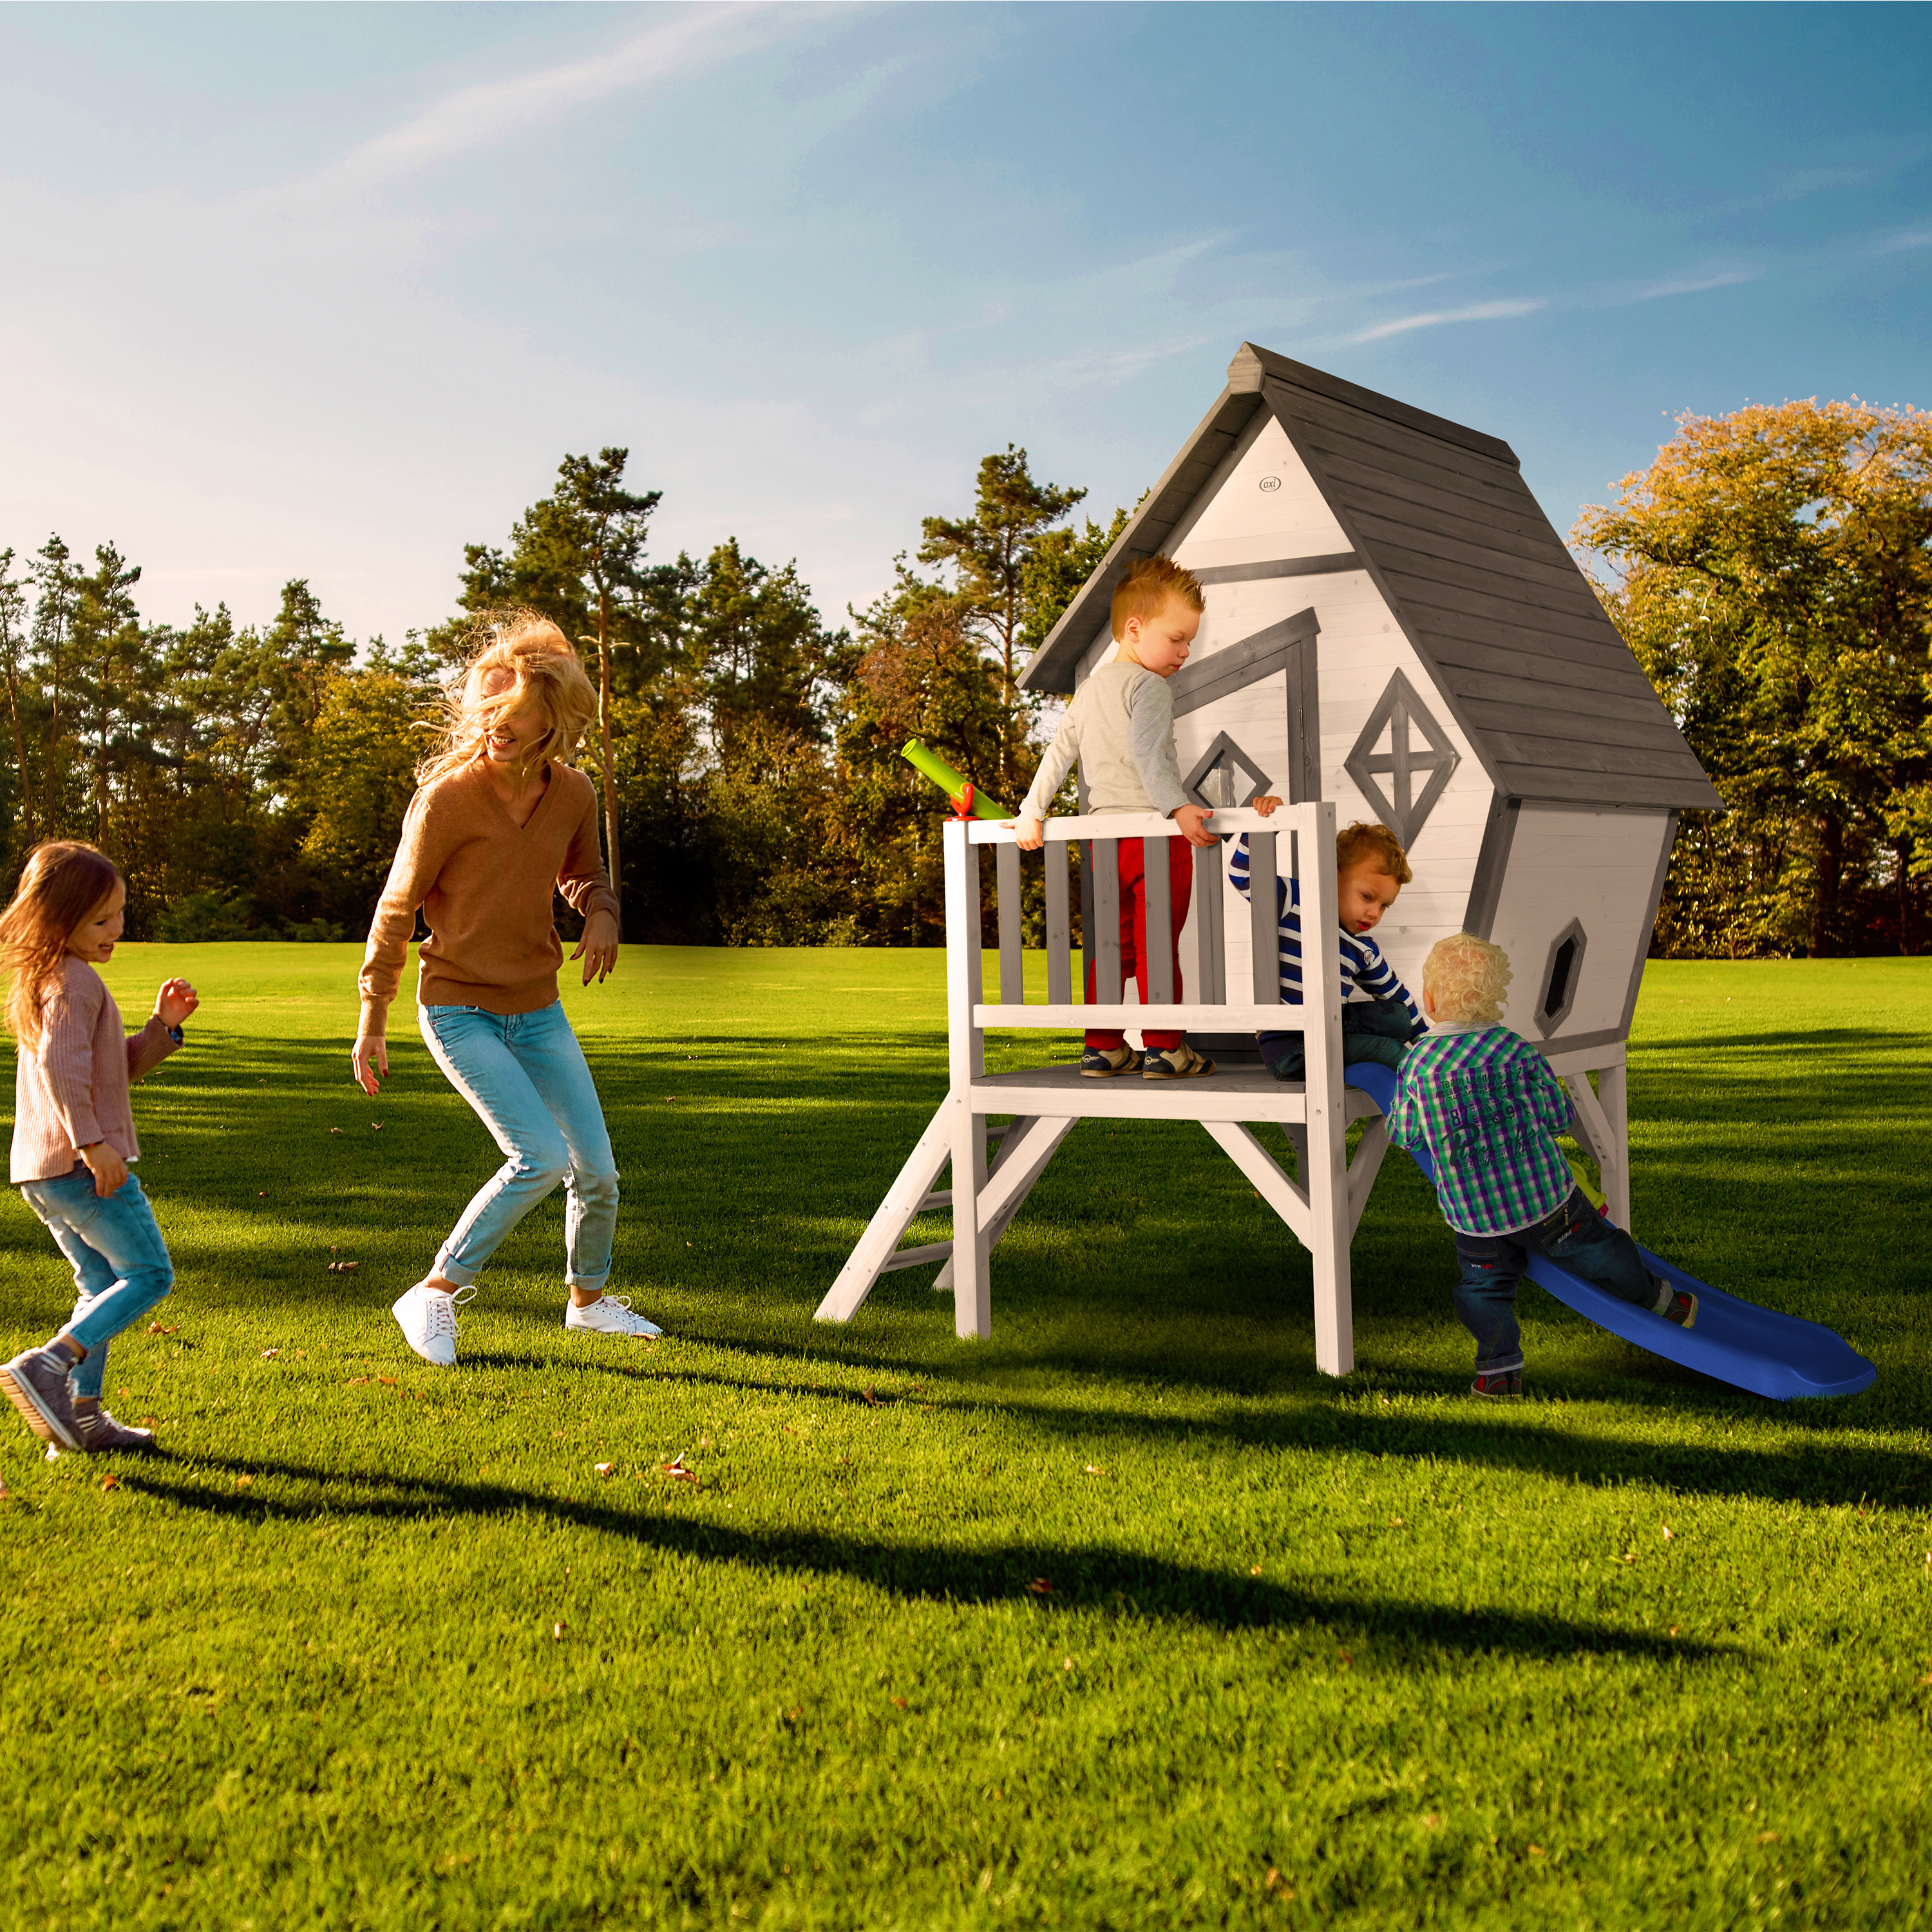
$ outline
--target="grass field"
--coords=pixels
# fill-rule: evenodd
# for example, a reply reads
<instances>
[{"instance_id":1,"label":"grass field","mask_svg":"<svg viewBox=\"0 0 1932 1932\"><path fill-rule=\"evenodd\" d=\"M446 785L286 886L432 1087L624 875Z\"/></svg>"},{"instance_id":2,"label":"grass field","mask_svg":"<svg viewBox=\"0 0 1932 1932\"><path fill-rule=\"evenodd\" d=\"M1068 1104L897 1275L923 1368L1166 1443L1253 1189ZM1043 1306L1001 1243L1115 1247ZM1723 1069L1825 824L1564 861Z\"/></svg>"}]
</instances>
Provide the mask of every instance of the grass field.
<instances>
[{"instance_id":1,"label":"grass field","mask_svg":"<svg viewBox=\"0 0 1932 1932\"><path fill-rule=\"evenodd\" d=\"M1471 1400L1449 1240L1414 1169L1390 1159L1354 1250L1358 1373L1315 1373L1306 1260L1199 1131L1091 1123L1076 1132L995 1258L993 1340L961 1344L927 1270L889 1276L848 1329L810 1315L944 1087L939 955L628 951L610 985L568 996L606 1099L626 1188L614 1282L670 1331L655 1345L566 1336L557 1203L532 1216L486 1274L452 1372L409 1355L387 1312L496 1156L410 1033L379 1103L348 1084L355 948L128 946L110 974L131 1018L170 970L202 988L190 1045L136 1094L143 1166L180 1272L159 1322L115 1346L110 1404L158 1426L168 1458L43 1462L23 1428L0 1434L6 1756L0 1766L0 1926L25 1928L1148 1927L1901 1928L1932 1922L1932 1422L1927 962L1652 967L1639 1012L1630 1084L1639 1233L1706 1280L1833 1325L1880 1366L1871 1392L1834 1405L1769 1405L1643 1355L1526 1288L1528 1402L1501 1408ZM0 1348L44 1339L66 1308L52 1247L12 1191L0 1202Z\"/></svg>"}]
</instances>

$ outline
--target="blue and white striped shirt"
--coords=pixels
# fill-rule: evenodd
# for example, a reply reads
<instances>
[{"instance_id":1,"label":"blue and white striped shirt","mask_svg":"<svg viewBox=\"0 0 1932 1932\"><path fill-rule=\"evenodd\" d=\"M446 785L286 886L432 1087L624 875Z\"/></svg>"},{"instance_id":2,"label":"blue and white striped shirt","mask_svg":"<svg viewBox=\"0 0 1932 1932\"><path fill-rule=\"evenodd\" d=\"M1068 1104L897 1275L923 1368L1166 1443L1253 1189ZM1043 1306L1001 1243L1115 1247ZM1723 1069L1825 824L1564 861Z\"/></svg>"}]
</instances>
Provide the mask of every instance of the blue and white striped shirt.
<instances>
[{"instance_id":1,"label":"blue and white striped shirt","mask_svg":"<svg viewBox=\"0 0 1932 1932\"><path fill-rule=\"evenodd\" d=\"M1354 933L1337 924L1342 998L1345 1004L1355 988L1372 998L1399 1000L1407 1010L1418 1031L1424 1024L1414 1001L1370 935ZM1280 982L1284 1002L1297 1004L1302 1001L1301 944L1298 880L1276 880ZM1250 897L1249 835L1240 834L1228 860L1227 876L1244 898Z\"/></svg>"}]
</instances>

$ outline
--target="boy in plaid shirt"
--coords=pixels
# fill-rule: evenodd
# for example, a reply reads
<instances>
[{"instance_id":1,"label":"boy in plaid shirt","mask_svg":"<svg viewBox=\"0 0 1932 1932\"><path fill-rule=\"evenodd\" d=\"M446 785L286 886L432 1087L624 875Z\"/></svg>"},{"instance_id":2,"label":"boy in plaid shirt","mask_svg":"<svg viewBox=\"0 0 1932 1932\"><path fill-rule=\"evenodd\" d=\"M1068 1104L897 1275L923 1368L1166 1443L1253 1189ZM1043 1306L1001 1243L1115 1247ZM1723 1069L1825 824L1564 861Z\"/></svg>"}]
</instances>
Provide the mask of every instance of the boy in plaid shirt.
<instances>
[{"instance_id":1,"label":"boy in plaid shirt","mask_svg":"<svg viewBox=\"0 0 1932 1932\"><path fill-rule=\"evenodd\" d=\"M1532 1254L1539 1254L1616 1296L1687 1328L1695 1324L1697 1298L1651 1275L1631 1238L1593 1210L1553 1138L1571 1122L1570 1096L1540 1053L1501 1022L1503 997L1512 973L1502 949L1464 932L1437 942L1424 965L1423 1006L1432 1030L1408 1050L1401 1066L1389 1129L1390 1140L1411 1151L1426 1146L1434 1166L1439 1202L1453 1232L1462 1274L1454 1292L1457 1316L1477 1341L1477 1396L1520 1396L1523 1361L1515 1309L1516 1288Z\"/></svg>"}]
</instances>

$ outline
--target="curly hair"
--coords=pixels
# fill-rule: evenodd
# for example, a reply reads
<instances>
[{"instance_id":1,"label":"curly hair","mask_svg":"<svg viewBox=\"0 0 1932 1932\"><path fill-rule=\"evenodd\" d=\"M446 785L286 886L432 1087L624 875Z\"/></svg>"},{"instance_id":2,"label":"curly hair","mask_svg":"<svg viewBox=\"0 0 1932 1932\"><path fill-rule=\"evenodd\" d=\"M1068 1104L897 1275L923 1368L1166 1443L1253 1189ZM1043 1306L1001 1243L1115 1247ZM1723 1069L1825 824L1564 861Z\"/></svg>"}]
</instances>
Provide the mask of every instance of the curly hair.
<instances>
[{"instance_id":1,"label":"curly hair","mask_svg":"<svg viewBox=\"0 0 1932 1932\"><path fill-rule=\"evenodd\" d=\"M70 935L125 881L118 868L96 848L80 841L51 841L37 844L30 852L12 901L0 916L0 955L14 975L6 1002L6 1023L18 1040L30 1048L38 1044L44 1030L46 999L62 967Z\"/></svg>"},{"instance_id":2,"label":"curly hair","mask_svg":"<svg viewBox=\"0 0 1932 1932\"><path fill-rule=\"evenodd\" d=\"M1338 874L1364 861L1370 861L1402 886L1412 883L1413 874L1405 851L1391 830L1382 824L1358 820L1352 822L1338 834L1336 853Z\"/></svg>"},{"instance_id":3,"label":"curly hair","mask_svg":"<svg viewBox=\"0 0 1932 1932\"><path fill-rule=\"evenodd\" d=\"M1514 976L1508 955L1500 946L1466 932L1458 932L1440 940L1432 946L1424 962L1422 982L1435 1006L1435 1018L1453 1024L1501 1024L1508 986Z\"/></svg>"},{"instance_id":4,"label":"curly hair","mask_svg":"<svg viewBox=\"0 0 1932 1932\"><path fill-rule=\"evenodd\" d=\"M532 700L548 719L548 728L524 760L526 770L571 759L596 713L597 696L576 652L556 624L529 610L512 610L479 620L478 647L446 688L442 746L417 767L417 783L424 786L469 764L482 753L485 740L498 721Z\"/></svg>"}]
</instances>

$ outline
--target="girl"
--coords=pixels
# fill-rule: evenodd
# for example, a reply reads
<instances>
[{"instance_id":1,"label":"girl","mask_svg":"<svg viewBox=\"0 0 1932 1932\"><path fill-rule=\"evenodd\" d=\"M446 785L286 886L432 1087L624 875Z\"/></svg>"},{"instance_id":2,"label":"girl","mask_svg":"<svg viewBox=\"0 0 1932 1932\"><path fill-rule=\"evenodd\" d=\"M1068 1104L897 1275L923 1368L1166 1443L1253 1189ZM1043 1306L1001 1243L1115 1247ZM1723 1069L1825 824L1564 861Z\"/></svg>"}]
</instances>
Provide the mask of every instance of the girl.
<instances>
[{"instance_id":1,"label":"girl","mask_svg":"<svg viewBox=\"0 0 1932 1932\"><path fill-rule=\"evenodd\" d=\"M566 1189L566 1328L646 1337L662 1332L618 1298L607 1297L619 1179L594 1082L560 1001L556 977L563 958L552 914L554 891L584 916L583 982L608 976L619 951L618 904L599 854L596 796L590 779L566 763L596 711L596 697L576 655L556 626L526 611L506 618L450 688L445 748L422 765L385 890L372 922L360 982L362 1012L352 1057L356 1080L373 1097L388 1071L385 1027L419 907L431 931L419 953L418 1027L433 1057L503 1150L504 1164L471 1201L437 1254L431 1273L397 1299L392 1310L412 1350L437 1366L455 1363L455 1308L474 1296L471 1283L511 1230L561 1181Z\"/></svg>"},{"instance_id":2,"label":"girl","mask_svg":"<svg viewBox=\"0 0 1932 1932\"><path fill-rule=\"evenodd\" d=\"M6 1018L18 1042L16 1110L10 1174L72 1267L78 1295L72 1320L50 1342L0 1366L0 1387L52 1451L150 1448L152 1432L122 1426L100 1406L109 1342L156 1306L172 1286L172 1264L148 1200L129 1166L140 1157L129 1100L130 1082L152 1070L183 1042L182 1024L200 1004L195 988L181 978L163 982L153 1015L140 1034L126 1036L118 1008L94 968L110 959L123 928L126 885L117 868L93 846L60 841L35 847L0 925L0 949L13 973Z\"/></svg>"}]
</instances>

